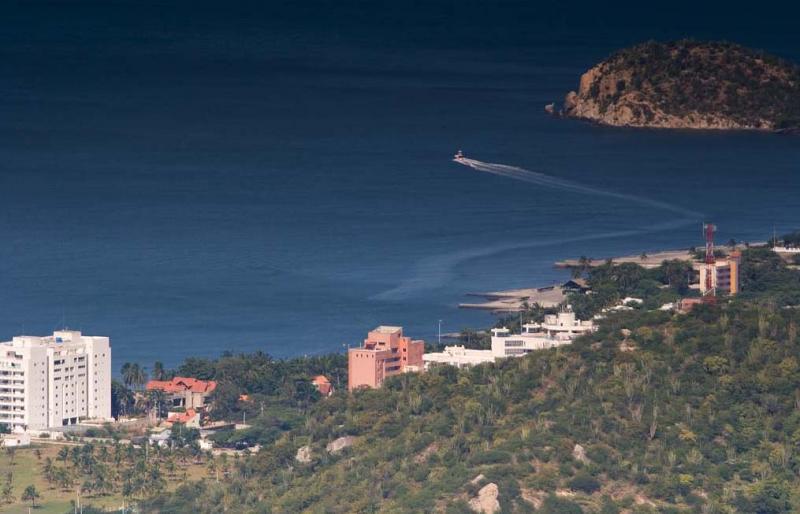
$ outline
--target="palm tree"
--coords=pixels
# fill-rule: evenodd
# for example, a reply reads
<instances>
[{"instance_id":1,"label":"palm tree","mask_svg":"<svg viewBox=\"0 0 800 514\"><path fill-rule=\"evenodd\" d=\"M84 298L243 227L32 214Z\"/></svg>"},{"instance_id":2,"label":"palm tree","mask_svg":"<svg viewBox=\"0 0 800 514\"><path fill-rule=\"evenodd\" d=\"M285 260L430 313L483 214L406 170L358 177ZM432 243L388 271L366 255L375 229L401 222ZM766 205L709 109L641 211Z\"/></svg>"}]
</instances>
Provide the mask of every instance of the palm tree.
<instances>
[{"instance_id":1,"label":"palm tree","mask_svg":"<svg viewBox=\"0 0 800 514\"><path fill-rule=\"evenodd\" d=\"M155 380L165 380L167 376L163 363L159 361L155 361L153 366L152 377Z\"/></svg>"},{"instance_id":2,"label":"palm tree","mask_svg":"<svg viewBox=\"0 0 800 514\"><path fill-rule=\"evenodd\" d=\"M126 416L129 412L130 407L134 405L135 401L134 395L131 389L115 380L112 380L112 401L116 402L111 406L116 406L117 414L121 416Z\"/></svg>"},{"instance_id":3,"label":"palm tree","mask_svg":"<svg viewBox=\"0 0 800 514\"><path fill-rule=\"evenodd\" d=\"M105 466L99 468L97 473L94 474L94 480L91 485L91 489L97 491L101 495L105 495L109 493L112 489L113 485L109 479Z\"/></svg>"},{"instance_id":4,"label":"palm tree","mask_svg":"<svg viewBox=\"0 0 800 514\"><path fill-rule=\"evenodd\" d=\"M46 480L51 487L54 480L54 467L52 459L49 457L47 457L43 465L43 473Z\"/></svg>"},{"instance_id":5,"label":"palm tree","mask_svg":"<svg viewBox=\"0 0 800 514\"><path fill-rule=\"evenodd\" d=\"M152 412L153 408L155 411L155 418L159 420L162 416L164 409L164 405L166 400L166 396L164 392L160 390L152 390L147 392L148 402L149 408Z\"/></svg>"},{"instance_id":6,"label":"palm tree","mask_svg":"<svg viewBox=\"0 0 800 514\"><path fill-rule=\"evenodd\" d=\"M127 387L131 387L135 386L139 388L147 382L147 374L145 368L136 363L131 363L127 362L121 367L121 372L123 377L123 381Z\"/></svg>"},{"instance_id":7,"label":"palm tree","mask_svg":"<svg viewBox=\"0 0 800 514\"><path fill-rule=\"evenodd\" d=\"M24 501L31 501L32 507L36 508L36 499L40 498L40 494L34 485L28 485L25 489L21 498Z\"/></svg>"},{"instance_id":8,"label":"palm tree","mask_svg":"<svg viewBox=\"0 0 800 514\"><path fill-rule=\"evenodd\" d=\"M59 484L63 491L70 490L74 482L73 476L65 467L60 467L56 468L55 475L56 480Z\"/></svg>"},{"instance_id":9,"label":"palm tree","mask_svg":"<svg viewBox=\"0 0 800 514\"><path fill-rule=\"evenodd\" d=\"M136 363L134 370L135 371L134 376L134 383L141 389L146 383L148 379L148 374L147 376L146 368L140 366Z\"/></svg>"},{"instance_id":10,"label":"palm tree","mask_svg":"<svg viewBox=\"0 0 800 514\"><path fill-rule=\"evenodd\" d=\"M218 468L214 459L212 455L209 459L207 463L207 468L208 472L211 477L215 477L215 481L219 483L219 477Z\"/></svg>"},{"instance_id":11,"label":"palm tree","mask_svg":"<svg viewBox=\"0 0 800 514\"><path fill-rule=\"evenodd\" d=\"M579 259L579 265L584 273L589 271L591 269L592 263L593 262L592 258L585 256L581 256Z\"/></svg>"},{"instance_id":12,"label":"palm tree","mask_svg":"<svg viewBox=\"0 0 800 514\"><path fill-rule=\"evenodd\" d=\"M173 477L174 478L177 467L174 459L171 455L166 461L165 464L165 468L169 477Z\"/></svg>"},{"instance_id":13,"label":"palm tree","mask_svg":"<svg viewBox=\"0 0 800 514\"><path fill-rule=\"evenodd\" d=\"M121 376L122 374L124 384L129 388L133 383L132 379L133 373L132 375L133 364L129 362L125 362L121 368Z\"/></svg>"},{"instance_id":14,"label":"palm tree","mask_svg":"<svg viewBox=\"0 0 800 514\"><path fill-rule=\"evenodd\" d=\"M1 492L2 500L6 503L13 503L15 499L13 492L13 476L11 472L8 472L5 483L2 489L2 494Z\"/></svg>"}]
</instances>

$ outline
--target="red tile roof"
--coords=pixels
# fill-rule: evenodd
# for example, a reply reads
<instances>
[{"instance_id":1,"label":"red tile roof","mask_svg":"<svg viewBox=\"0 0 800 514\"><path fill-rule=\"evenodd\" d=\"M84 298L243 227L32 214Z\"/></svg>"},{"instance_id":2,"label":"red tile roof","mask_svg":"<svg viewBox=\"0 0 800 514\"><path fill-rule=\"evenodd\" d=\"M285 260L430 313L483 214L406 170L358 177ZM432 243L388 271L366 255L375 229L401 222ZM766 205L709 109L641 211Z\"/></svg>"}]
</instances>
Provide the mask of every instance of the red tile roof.
<instances>
[{"instance_id":1,"label":"red tile roof","mask_svg":"<svg viewBox=\"0 0 800 514\"><path fill-rule=\"evenodd\" d=\"M184 412L172 412L168 413L168 417L167 421L173 423L183 423L185 424L191 421L196 417L198 413L195 409L188 409Z\"/></svg>"},{"instance_id":2,"label":"red tile roof","mask_svg":"<svg viewBox=\"0 0 800 514\"><path fill-rule=\"evenodd\" d=\"M312 383L318 390L322 395L329 395L332 390L332 386L330 382L326 377L322 375L318 375L312 379Z\"/></svg>"},{"instance_id":3,"label":"red tile roof","mask_svg":"<svg viewBox=\"0 0 800 514\"><path fill-rule=\"evenodd\" d=\"M217 383L214 381L205 381L187 377L175 377L170 381L163 381L151 380L146 385L146 390L160 390L169 393L178 393L188 391L195 393L211 393L216 387Z\"/></svg>"}]
</instances>

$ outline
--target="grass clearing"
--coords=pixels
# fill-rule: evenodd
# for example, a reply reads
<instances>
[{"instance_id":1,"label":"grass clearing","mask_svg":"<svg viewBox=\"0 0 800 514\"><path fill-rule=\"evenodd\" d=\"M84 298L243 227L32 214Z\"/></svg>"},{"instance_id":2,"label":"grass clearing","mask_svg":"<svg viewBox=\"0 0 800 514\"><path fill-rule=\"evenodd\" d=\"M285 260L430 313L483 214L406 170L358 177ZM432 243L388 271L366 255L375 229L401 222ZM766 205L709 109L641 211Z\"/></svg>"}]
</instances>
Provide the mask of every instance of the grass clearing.
<instances>
[{"instance_id":1,"label":"grass clearing","mask_svg":"<svg viewBox=\"0 0 800 514\"><path fill-rule=\"evenodd\" d=\"M12 472L13 495L15 499L13 503L3 503L0 498L0 514L27 514L30 503L21 501L22 493L28 485L34 485L41 496L36 502L36 508L30 510L34 514L62 514L71 513L73 509L72 501L76 499L76 489L65 491L55 485L51 486L47 482L42 471L44 461L48 456L56 462L58 452L62 446L55 443L16 449L12 465L11 459L6 449L0 449L0 487L5 484L7 473ZM83 505L110 510L119 510L123 503L123 497L119 492L106 495L88 495L82 498ZM189 463L186 467L186 480L197 480L207 476L205 465ZM167 479L167 490L173 490L184 481L180 469L177 476ZM36 457L38 448L40 456Z\"/></svg>"}]
</instances>

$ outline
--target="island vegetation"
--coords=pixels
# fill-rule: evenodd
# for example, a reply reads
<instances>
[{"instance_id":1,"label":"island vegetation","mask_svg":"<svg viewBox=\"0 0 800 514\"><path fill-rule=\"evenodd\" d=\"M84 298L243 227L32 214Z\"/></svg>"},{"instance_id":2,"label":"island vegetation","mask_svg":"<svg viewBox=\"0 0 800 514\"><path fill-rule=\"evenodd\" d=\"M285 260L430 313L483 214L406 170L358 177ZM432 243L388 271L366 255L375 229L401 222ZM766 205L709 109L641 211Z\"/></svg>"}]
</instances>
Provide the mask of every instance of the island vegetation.
<instances>
[{"instance_id":1,"label":"island vegetation","mask_svg":"<svg viewBox=\"0 0 800 514\"><path fill-rule=\"evenodd\" d=\"M800 68L794 64L764 52L725 42L703 42L690 40L667 42L651 41L618 51L581 76L579 89L567 95L562 113L566 116L587 119L606 125L640 127L706 129L796 130L800 125Z\"/></svg>"}]
</instances>

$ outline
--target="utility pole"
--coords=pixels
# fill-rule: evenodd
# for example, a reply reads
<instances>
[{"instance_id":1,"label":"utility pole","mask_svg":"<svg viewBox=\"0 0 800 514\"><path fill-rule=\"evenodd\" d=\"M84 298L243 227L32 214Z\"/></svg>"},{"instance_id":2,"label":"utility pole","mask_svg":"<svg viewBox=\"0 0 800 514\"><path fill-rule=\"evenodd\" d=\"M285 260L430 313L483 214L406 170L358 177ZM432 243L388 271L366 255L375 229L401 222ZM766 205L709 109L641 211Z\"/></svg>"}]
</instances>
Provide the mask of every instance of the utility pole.
<instances>
[{"instance_id":1,"label":"utility pole","mask_svg":"<svg viewBox=\"0 0 800 514\"><path fill-rule=\"evenodd\" d=\"M705 234L706 245L705 266L706 270L705 283L705 289L703 297L704 302L709 303L713 303L716 301L715 280L714 274L716 273L716 261L714 253L714 232L717 230L715 225L708 223L703 226Z\"/></svg>"}]
</instances>

